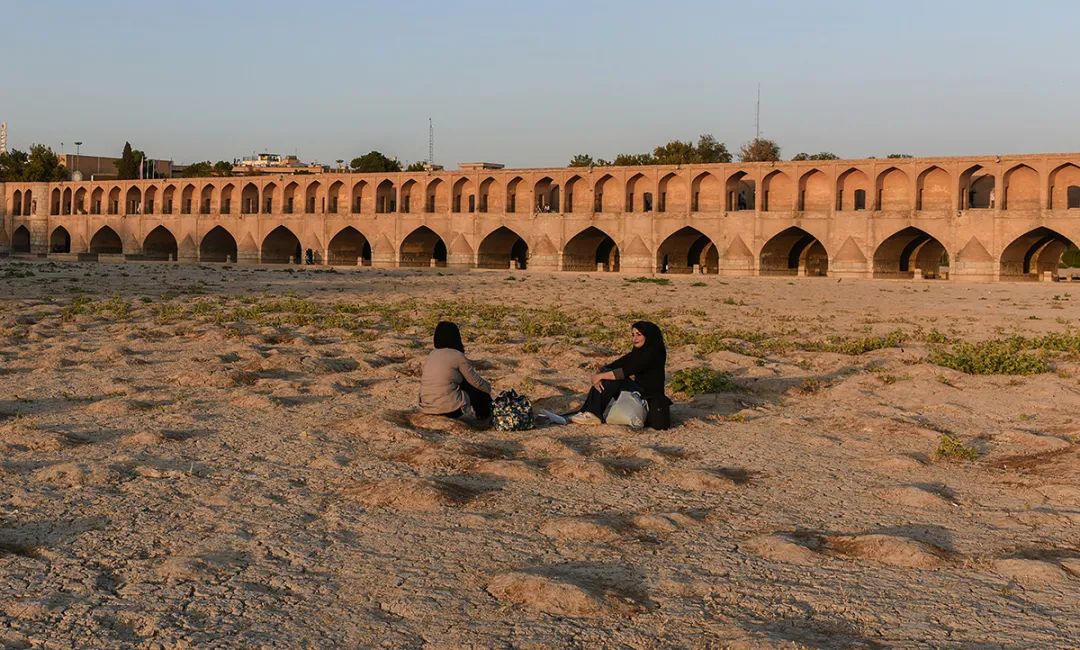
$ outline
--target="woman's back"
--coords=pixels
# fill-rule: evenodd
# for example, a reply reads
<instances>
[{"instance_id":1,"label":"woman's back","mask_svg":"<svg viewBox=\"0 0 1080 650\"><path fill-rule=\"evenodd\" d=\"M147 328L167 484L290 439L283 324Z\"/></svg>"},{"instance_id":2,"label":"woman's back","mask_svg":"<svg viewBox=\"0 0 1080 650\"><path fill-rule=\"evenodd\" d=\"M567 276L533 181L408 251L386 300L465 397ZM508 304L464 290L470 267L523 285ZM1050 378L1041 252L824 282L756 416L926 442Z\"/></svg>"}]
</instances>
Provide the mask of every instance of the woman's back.
<instances>
[{"instance_id":1,"label":"woman's back","mask_svg":"<svg viewBox=\"0 0 1080 650\"><path fill-rule=\"evenodd\" d=\"M425 360L422 367L419 402L421 410L426 413L437 414L450 413L467 405L468 401L460 386L464 381L483 391L490 392L490 386L476 371L462 352L451 348L441 348L432 351Z\"/></svg>"}]
</instances>

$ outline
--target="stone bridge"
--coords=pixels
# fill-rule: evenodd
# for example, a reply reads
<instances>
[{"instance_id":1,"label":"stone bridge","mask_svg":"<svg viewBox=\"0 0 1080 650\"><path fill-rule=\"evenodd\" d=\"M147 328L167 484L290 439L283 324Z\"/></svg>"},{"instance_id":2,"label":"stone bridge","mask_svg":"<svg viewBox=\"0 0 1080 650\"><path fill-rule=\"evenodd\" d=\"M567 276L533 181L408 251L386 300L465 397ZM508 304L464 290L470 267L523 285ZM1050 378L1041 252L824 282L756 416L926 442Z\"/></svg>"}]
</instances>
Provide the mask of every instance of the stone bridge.
<instances>
[{"instance_id":1,"label":"stone bridge","mask_svg":"<svg viewBox=\"0 0 1080 650\"><path fill-rule=\"evenodd\" d=\"M310 254L317 264L604 271L636 274L701 272L728 275L825 275L833 277L942 278L981 280L1056 278L1063 251L1080 240L1080 153L1003 156L710 164L701 165L444 171L371 174L340 173L126 181L0 184L0 253L71 258L174 260L182 262L291 263Z\"/></svg>"}]
</instances>

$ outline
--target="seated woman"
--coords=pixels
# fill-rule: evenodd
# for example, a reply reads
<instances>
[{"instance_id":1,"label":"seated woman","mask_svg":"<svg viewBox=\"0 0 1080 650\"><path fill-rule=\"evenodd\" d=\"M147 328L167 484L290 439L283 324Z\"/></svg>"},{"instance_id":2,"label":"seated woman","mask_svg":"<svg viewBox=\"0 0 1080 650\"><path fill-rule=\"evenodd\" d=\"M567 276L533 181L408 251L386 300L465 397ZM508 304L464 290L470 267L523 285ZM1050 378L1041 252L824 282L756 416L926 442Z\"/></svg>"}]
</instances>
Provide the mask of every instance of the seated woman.
<instances>
[{"instance_id":1,"label":"seated woman","mask_svg":"<svg viewBox=\"0 0 1080 650\"><path fill-rule=\"evenodd\" d=\"M638 321L631 326L632 349L629 353L601 368L599 372L591 377L591 388L579 412L570 417L570 421L577 424L599 424L609 403L623 391L639 392L648 404L646 426L656 429L666 429L670 427L670 400L664 395L666 350L660 328L652 322Z\"/></svg>"},{"instance_id":2,"label":"seated woman","mask_svg":"<svg viewBox=\"0 0 1080 650\"><path fill-rule=\"evenodd\" d=\"M491 417L491 385L479 374L466 356L458 327L452 322L442 321L437 324L434 334L434 349L423 363L419 397L421 412L455 418L469 414L481 420Z\"/></svg>"}]
</instances>

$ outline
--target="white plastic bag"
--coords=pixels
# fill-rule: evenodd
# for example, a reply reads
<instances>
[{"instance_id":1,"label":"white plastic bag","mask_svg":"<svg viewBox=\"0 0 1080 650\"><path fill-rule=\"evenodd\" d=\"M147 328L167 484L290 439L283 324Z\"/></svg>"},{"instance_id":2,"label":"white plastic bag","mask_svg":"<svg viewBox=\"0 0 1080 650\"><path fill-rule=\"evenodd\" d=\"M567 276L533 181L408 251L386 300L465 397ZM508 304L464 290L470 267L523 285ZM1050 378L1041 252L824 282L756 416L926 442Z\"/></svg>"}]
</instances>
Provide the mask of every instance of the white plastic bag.
<instances>
[{"instance_id":1,"label":"white plastic bag","mask_svg":"<svg viewBox=\"0 0 1080 650\"><path fill-rule=\"evenodd\" d=\"M643 428L645 423L647 412L647 405L638 392L622 391L617 398L610 402L604 414L604 421L608 424L616 424L629 426L636 429Z\"/></svg>"}]
</instances>

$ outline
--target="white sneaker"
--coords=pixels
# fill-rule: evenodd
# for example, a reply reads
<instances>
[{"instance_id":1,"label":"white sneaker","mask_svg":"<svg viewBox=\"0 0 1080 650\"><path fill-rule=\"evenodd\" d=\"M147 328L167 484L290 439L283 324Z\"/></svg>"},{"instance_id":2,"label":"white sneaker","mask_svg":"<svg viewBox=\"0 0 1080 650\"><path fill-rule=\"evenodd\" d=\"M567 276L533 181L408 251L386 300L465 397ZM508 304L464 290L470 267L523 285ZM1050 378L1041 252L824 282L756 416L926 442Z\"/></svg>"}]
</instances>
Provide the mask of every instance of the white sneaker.
<instances>
[{"instance_id":1,"label":"white sneaker","mask_svg":"<svg viewBox=\"0 0 1080 650\"><path fill-rule=\"evenodd\" d=\"M569 419L570 423L582 425L598 425L602 423L601 419L592 413L585 411L574 414Z\"/></svg>"}]
</instances>

